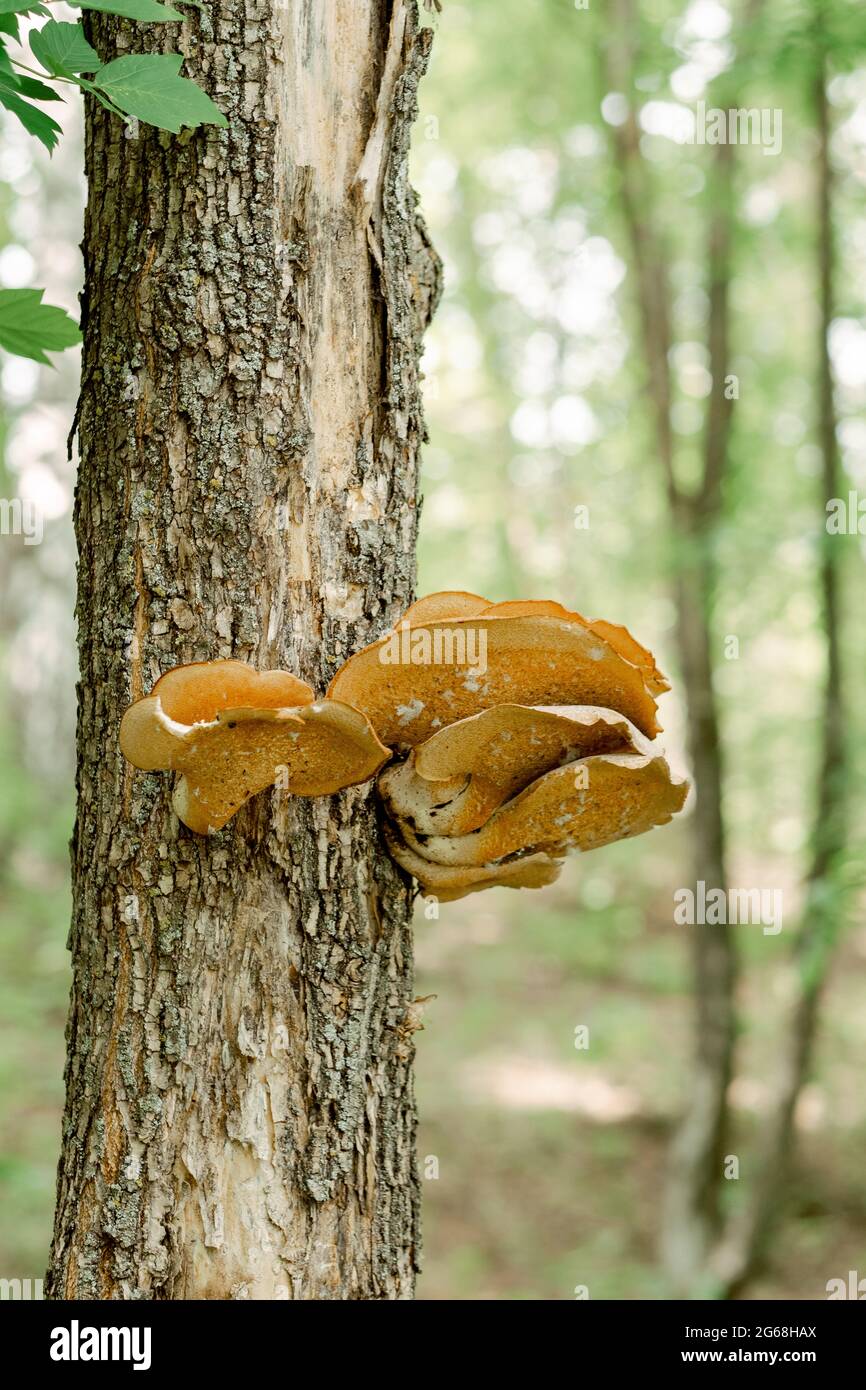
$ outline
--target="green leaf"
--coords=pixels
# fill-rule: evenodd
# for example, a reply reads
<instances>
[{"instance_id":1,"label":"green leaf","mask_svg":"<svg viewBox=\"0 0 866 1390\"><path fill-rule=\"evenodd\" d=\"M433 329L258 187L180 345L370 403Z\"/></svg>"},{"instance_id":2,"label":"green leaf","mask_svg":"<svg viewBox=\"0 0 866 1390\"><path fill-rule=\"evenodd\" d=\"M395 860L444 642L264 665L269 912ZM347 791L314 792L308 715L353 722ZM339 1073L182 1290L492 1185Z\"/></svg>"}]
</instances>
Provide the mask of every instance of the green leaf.
<instances>
[{"instance_id":1,"label":"green leaf","mask_svg":"<svg viewBox=\"0 0 866 1390\"><path fill-rule=\"evenodd\" d=\"M0 15L16 14L36 14L45 15L50 12L37 0L0 0Z\"/></svg>"},{"instance_id":2,"label":"green leaf","mask_svg":"<svg viewBox=\"0 0 866 1390\"><path fill-rule=\"evenodd\" d=\"M18 18L13 14L0 13L0 33L8 35L17 41L19 40Z\"/></svg>"},{"instance_id":3,"label":"green leaf","mask_svg":"<svg viewBox=\"0 0 866 1390\"><path fill-rule=\"evenodd\" d=\"M128 55L112 61L95 74L93 82L124 112L158 128L178 133L183 126L194 127L202 124L227 125L227 120L203 90L192 81L178 76L183 60L181 54L163 55Z\"/></svg>"},{"instance_id":4,"label":"green leaf","mask_svg":"<svg viewBox=\"0 0 866 1390\"><path fill-rule=\"evenodd\" d=\"M102 12L142 21L178 21L184 19L182 14L157 0L72 0L74 7ZM0 0L1 6L5 0Z\"/></svg>"},{"instance_id":5,"label":"green leaf","mask_svg":"<svg viewBox=\"0 0 866 1390\"><path fill-rule=\"evenodd\" d=\"M33 100L46 101L62 101L63 97L54 89L35 79L20 73L15 73L17 89L23 95Z\"/></svg>"},{"instance_id":6,"label":"green leaf","mask_svg":"<svg viewBox=\"0 0 866 1390\"><path fill-rule=\"evenodd\" d=\"M1 64L0 69L0 86L6 91L34 100L47 101L63 100L59 93L41 82L21 73L14 71L11 65Z\"/></svg>"},{"instance_id":7,"label":"green leaf","mask_svg":"<svg viewBox=\"0 0 866 1390\"><path fill-rule=\"evenodd\" d=\"M126 114L118 107L91 82L80 76L75 79L82 90L88 92L93 95L94 99L106 110L126 121Z\"/></svg>"},{"instance_id":8,"label":"green leaf","mask_svg":"<svg viewBox=\"0 0 866 1390\"><path fill-rule=\"evenodd\" d=\"M43 289L0 289L0 346L13 353L50 365L46 352L62 350L79 342L81 337L78 327L66 311L58 307L42 304Z\"/></svg>"},{"instance_id":9,"label":"green leaf","mask_svg":"<svg viewBox=\"0 0 866 1390\"><path fill-rule=\"evenodd\" d=\"M81 23L56 22L51 20L42 29L31 31L29 37L31 51L47 72L57 75L67 76L80 72L94 72L102 65L99 56L86 39Z\"/></svg>"},{"instance_id":10,"label":"green leaf","mask_svg":"<svg viewBox=\"0 0 866 1390\"><path fill-rule=\"evenodd\" d=\"M50 152L57 143L62 128L55 120L17 95L14 89L7 85L7 79L0 79L0 104L17 116L27 131L38 139Z\"/></svg>"}]
</instances>

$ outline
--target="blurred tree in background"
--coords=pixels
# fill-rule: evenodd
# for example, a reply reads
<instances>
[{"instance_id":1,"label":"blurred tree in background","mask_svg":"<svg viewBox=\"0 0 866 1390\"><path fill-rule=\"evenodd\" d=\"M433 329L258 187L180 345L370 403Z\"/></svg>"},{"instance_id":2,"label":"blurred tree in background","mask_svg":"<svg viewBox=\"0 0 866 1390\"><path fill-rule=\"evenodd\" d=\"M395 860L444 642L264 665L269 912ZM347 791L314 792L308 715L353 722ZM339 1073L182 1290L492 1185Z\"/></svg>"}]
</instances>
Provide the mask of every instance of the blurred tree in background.
<instances>
[{"instance_id":1,"label":"blurred tree in background","mask_svg":"<svg viewBox=\"0 0 866 1390\"><path fill-rule=\"evenodd\" d=\"M627 623L675 681L661 713L675 761L695 767L704 808L676 825L571 865L559 884L539 894L481 894L418 923L418 994L436 993L418 1042L426 1252L421 1297L499 1298L672 1297L683 1280L694 1292L823 1298L827 1281L864 1265L866 1190L859 1156L866 1130L862 1075L866 930L862 886L864 713L855 696L865 643L862 534L827 536L825 499L866 491L866 222L866 19L855 0L768 0L753 9L703 0L575 7L573 0L445 0L415 135L415 180L446 269L446 295L428 340L425 474L420 591L459 586L497 597L547 597ZM3 495L33 495L48 518L42 546L1 538L3 710L0 726L0 1271L40 1274L48 1246L61 1096L73 696L71 473L63 448L75 393L74 353L55 372L3 358ZM50 300L74 308L81 187L72 133L53 162L3 122L1 284L46 283ZM783 892L784 930L675 926L672 894L697 879ZM701 103L782 112L781 149L691 143ZM671 1140L703 1104L703 1131L686 1160ZM798 1152L782 1183L789 1120ZM695 1090L694 1044L705 1063L703 1090ZM735 379L736 394L718 396L719 375ZM725 1156L738 1159L738 1177L718 1170Z\"/></svg>"}]
</instances>

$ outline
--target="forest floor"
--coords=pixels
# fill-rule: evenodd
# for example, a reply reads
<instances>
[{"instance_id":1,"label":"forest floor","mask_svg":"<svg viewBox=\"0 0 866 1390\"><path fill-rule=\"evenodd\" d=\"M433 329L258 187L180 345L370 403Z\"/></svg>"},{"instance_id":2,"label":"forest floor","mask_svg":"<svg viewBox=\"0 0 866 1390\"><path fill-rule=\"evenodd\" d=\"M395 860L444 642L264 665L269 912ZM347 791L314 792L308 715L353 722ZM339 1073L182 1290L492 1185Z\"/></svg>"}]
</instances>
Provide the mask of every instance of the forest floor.
<instances>
[{"instance_id":1,"label":"forest floor","mask_svg":"<svg viewBox=\"0 0 866 1390\"><path fill-rule=\"evenodd\" d=\"M690 1014L684 928L671 926L670 898L659 897L637 908L639 888L616 874L627 865L626 846L604 851L619 863L570 865L559 885L542 894L486 893L443 908L439 922L418 921L418 995L436 993L417 1038L421 1173L431 1174L424 1179L424 1268L418 1295L425 1299L570 1299L585 1285L591 1298L664 1299L670 1296L656 1258L669 1135L689 1073ZM814 1074L797 1111L797 1160L786 1189L784 1215L766 1267L742 1295L750 1299L824 1299L828 1280L866 1272L866 1185L862 1158L866 1133L866 1090L861 1083L866 1030L862 1002L866 962L866 928L852 928L839 951L825 1005ZM744 930L739 1073L733 1089L737 1131L731 1143L745 1188L767 1104L784 1016L784 973L778 969L778 939ZM575 1048L575 1028L589 1027L589 1048ZM580 873L596 907L578 904Z\"/></svg>"}]
</instances>

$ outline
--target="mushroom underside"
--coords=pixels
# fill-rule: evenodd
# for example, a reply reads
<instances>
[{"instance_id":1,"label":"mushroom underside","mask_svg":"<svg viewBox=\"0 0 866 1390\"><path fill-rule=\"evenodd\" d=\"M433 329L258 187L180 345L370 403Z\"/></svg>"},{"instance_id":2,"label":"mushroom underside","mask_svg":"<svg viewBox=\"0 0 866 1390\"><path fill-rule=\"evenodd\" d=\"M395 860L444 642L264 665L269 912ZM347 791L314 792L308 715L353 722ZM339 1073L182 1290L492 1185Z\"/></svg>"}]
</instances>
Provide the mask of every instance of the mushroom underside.
<instances>
[{"instance_id":1,"label":"mushroom underside","mask_svg":"<svg viewBox=\"0 0 866 1390\"><path fill-rule=\"evenodd\" d=\"M633 837L669 821L683 805L688 789L684 780L673 777L663 756L642 751L599 753L571 759L531 777L513 795L479 773L469 773L461 782L427 781L417 772L418 750L414 750L403 763L389 766L379 777L378 787L386 819L386 839L394 859L417 878L427 893L444 886L452 897L487 886L541 886L557 877L563 856L571 849L587 852L620 839ZM484 820L468 832L459 828L477 819L484 807Z\"/></svg>"},{"instance_id":2,"label":"mushroom underside","mask_svg":"<svg viewBox=\"0 0 866 1390\"><path fill-rule=\"evenodd\" d=\"M530 707L504 703L441 729L412 751L404 761L385 769L378 786L391 814L411 825L421 835L461 835L479 829L496 809L546 772L592 755L617 752L649 752L652 746L628 720L614 711L591 706L563 707Z\"/></svg>"}]
</instances>

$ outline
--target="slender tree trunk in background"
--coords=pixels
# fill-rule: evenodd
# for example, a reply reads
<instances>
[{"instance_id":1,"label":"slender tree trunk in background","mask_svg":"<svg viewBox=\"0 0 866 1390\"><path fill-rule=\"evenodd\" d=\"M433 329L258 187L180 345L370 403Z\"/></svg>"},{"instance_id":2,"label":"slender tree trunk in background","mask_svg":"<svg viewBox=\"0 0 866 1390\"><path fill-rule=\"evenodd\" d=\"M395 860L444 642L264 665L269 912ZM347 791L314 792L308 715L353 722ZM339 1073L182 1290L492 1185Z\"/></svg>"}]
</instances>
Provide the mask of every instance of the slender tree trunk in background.
<instances>
[{"instance_id":1,"label":"slender tree trunk in background","mask_svg":"<svg viewBox=\"0 0 866 1390\"><path fill-rule=\"evenodd\" d=\"M423 433L417 366L421 336L438 294L438 269L407 182L407 144L432 32L419 29L415 0L219 0L166 41L150 28L96 23L99 52L177 46L228 117L229 128L168 137L142 127L133 140L98 106L87 109L84 346L76 523L80 552L79 808L73 851L73 993L68 1035L67 1097L49 1292L54 1298L411 1298L419 1246L412 1057L399 1026L413 994L409 891L380 848L369 787L311 803L263 793L211 838L192 835L171 816L169 778L134 773L121 761L116 736L122 709L174 663L230 656L299 673L321 691L338 663L393 622L414 592L418 449Z\"/></svg>"},{"instance_id":2,"label":"slender tree trunk in background","mask_svg":"<svg viewBox=\"0 0 866 1390\"><path fill-rule=\"evenodd\" d=\"M728 1293L738 1292L759 1264L774 1226L793 1143L793 1123L796 1104L809 1070L816 1030L819 1003L843 913L841 896L833 882L847 839L846 734L840 628L840 568L844 541L824 531L821 550L820 581L826 665L821 731L821 752L810 864L806 879L802 923L795 950L796 989L789 1031L785 1039L772 1116L765 1132L756 1181L749 1202L735 1217L714 1261ZM812 90L818 136L818 207L817 268L820 310L818 330L818 434L822 455L821 504L842 495L832 364L829 351L829 333L834 315L835 254L832 217L833 177L830 151L831 129L826 67L823 57ZM817 32L815 41L821 53L822 34Z\"/></svg>"},{"instance_id":3,"label":"slender tree trunk in background","mask_svg":"<svg viewBox=\"0 0 866 1390\"><path fill-rule=\"evenodd\" d=\"M729 928L703 925L695 930L696 1063L687 1111L672 1148L662 1232L662 1256L675 1287L686 1293L739 1293L755 1270L772 1231L792 1140L794 1110L810 1064L820 999L843 909L833 878L846 844L845 727L842 693L838 539L824 535L820 579L827 660L816 814L802 925L795 954L796 991L770 1118L760 1141L756 1177L746 1202L723 1224L719 1207L728 1120L727 1090L732 1076L736 1025L736 947ZM663 466L674 542L680 555L676 577L678 643L689 719L689 745L697 792L694 829L695 875L713 887L726 888L722 745L712 680L711 613L716 586L713 533L722 509L722 485L727 461L731 404L725 393L729 356L729 304L733 150L729 144L716 147L708 231L709 299L708 344L712 388L705 420L703 478L697 494L684 493L674 471L669 354L672 343L665 256L654 227L636 117L633 111L614 132L624 215L629 236L657 447ZM834 310L834 263L829 109L823 60L813 90L819 138L818 262L821 314L819 337L819 434L823 457L822 502L841 494L829 332ZM633 0L618 0L617 41L610 45L607 71L610 90L633 90L636 19ZM760 16L760 0L753 0L747 10L750 23Z\"/></svg>"},{"instance_id":4,"label":"slender tree trunk in background","mask_svg":"<svg viewBox=\"0 0 866 1390\"><path fill-rule=\"evenodd\" d=\"M678 643L687 701L689 750L695 779L694 879L725 892L728 884L723 813L723 754L717 701L713 684L713 605L716 591L715 530L722 512L722 484L727 465L732 401L728 395L731 210L733 203L733 146L717 145L709 187L711 203L708 228L708 353L711 382L704 427L703 474L699 494L674 513L675 534L680 538L683 557L677 575ZM736 940L729 926L705 924L695 926L692 943L695 990L695 1061L688 1105L671 1150L662 1241L663 1258L676 1287L697 1295L720 1221L719 1198L728 1129L728 1089L732 1078L737 1023L735 994L738 969Z\"/></svg>"},{"instance_id":5,"label":"slender tree trunk in background","mask_svg":"<svg viewBox=\"0 0 866 1390\"><path fill-rule=\"evenodd\" d=\"M695 1053L686 1109L670 1150L662 1239L662 1257L677 1289L695 1295L719 1221L718 1194L722 1175L728 1124L727 1092L732 1077L736 1028L735 988L737 973L736 947L730 929L724 925L698 924L692 930ZM711 537L693 530L685 533L685 545L692 552L677 576L679 649L689 718L688 742L696 789L693 838L694 881L704 881L709 888L727 889L722 811L722 753L716 701L712 690L711 607L716 582Z\"/></svg>"},{"instance_id":6,"label":"slender tree trunk in background","mask_svg":"<svg viewBox=\"0 0 866 1390\"><path fill-rule=\"evenodd\" d=\"M623 211L635 279L635 292L656 446L664 475L675 569L674 578L678 646L688 717L688 741L696 793L693 829L694 878L725 892L727 886L722 799L723 766L717 702L713 686L712 608L715 592L714 531L722 507L722 482L727 461L731 403L725 393L729 346L730 225L732 198L733 150L728 144L715 147L708 231L709 304L708 343L712 387L705 420L703 474L698 493L686 493L676 476L671 410L673 395L670 354L673 343L667 257L653 221L651 192L640 146L641 132L631 104L625 120L612 131ZM727 1090L731 1079L736 1028L735 995L737 964L734 938L726 926L696 925L692 939L695 1010L695 1058L686 1111L671 1148L662 1231L662 1257L674 1284L681 1291L696 1292L719 1222L718 1197L728 1119ZM631 95L637 73L635 45L638 26L634 0L617 0L608 38L604 69L608 89Z\"/></svg>"}]
</instances>

